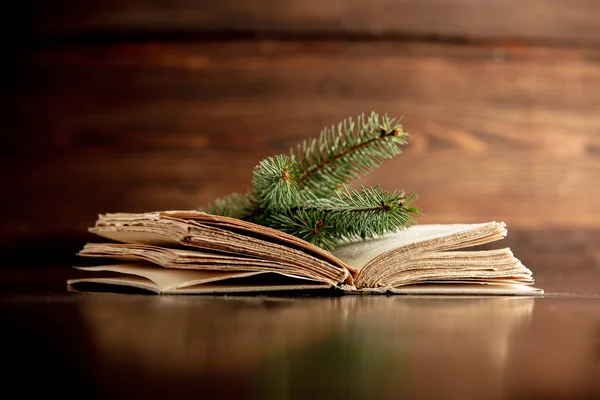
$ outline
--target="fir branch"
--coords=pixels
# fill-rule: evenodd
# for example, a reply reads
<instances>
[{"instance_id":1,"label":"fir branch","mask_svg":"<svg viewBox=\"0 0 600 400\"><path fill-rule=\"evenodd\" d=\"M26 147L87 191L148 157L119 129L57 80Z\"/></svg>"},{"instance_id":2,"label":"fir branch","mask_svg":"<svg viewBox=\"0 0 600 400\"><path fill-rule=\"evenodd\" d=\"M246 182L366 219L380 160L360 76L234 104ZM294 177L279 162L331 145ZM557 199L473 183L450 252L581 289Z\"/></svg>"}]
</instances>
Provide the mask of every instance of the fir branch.
<instances>
[{"instance_id":1,"label":"fir branch","mask_svg":"<svg viewBox=\"0 0 600 400\"><path fill-rule=\"evenodd\" d=\"M413 217L419 215L420 209L408 206L417 196L413 194L407 195L401 190L390 192L375 188L361 188L361 192L356 190L349 191L345 186L342 191L329 199L314 198L306 202L304 206L269 215L266 221L267 225L301 238L328 250L333 250L339 242L345 239L369 238L406 228L415 223Z\"/></svg>"},{"instance_id":2,"label":"fir branch","mask_svg":"<svg viewBox=\"0 0 600 400\"><path fill-rule=\"evenodd\" d=\"M330 250L334 249L339 239L339 235L337 234L334 226L328 220L326 213L316 209L310 209L298 208L300 209L288 210L281 213L276 213L269 216L267 223L271 228L277 229L295 236L320 247L326 250Z\"/></svg>"},{"instance_id":3,"label":"fir branch","mask_svg":"<svg viewBox=\"0 0 600 400\"><path fill-rule=\"evenodd\" d=\"M290 151L290 156L280 155L268 158L259 163L253 171L252 190L245 194L236 193L216 200L203 209L207 212L242 219L286 232L331 251L343 239L368 238L407 227L415 222L412 218L420 214L420 209L408 206L417 196L400 190L392 192L382 191L379 187L349 191L344 185L362 176L385 161L401 153L401 146L405 144L408 135L396 119L372 113L367 119L361 114L355 122L350 118L322 131L319 138L306 140Z\"/></svg>"},{"instance_id":4,"label":"fir branch","mask_svg":"<svg viewBox=\"0 0 600 400\"><path fill-rule=\"evenodd\" d=\"M278 156L268 158L259 163L255 168L252 181L253 187L253 194L256 201L255 206L267 209L282 209L294 206L298 195L298 189L296 181L296 168L298 163L283 155L276 155Z\"/></svg>"},{"instance_id":5,"label":"fir branch","mask_svg":"<svg viewBox=\"0 0 600 400\"><path fill-rule=\"evenodd\" d=\"M378 187L372 188L361 187L360 191L355 190L350 191L344 186L343 191L335 193L330 199L316 199L308 202L306 207L318 209L327 214L328 221L332 221L336 231L346 238L368 238L405 228L415 223L414 218L420 214L420 209L408 205L418 197L413 193L406 195L403 190L397 190L390 192L382 190Z\"/></svg>"},{"instance_id":6,"label":"fir branch","mask_svg":"<svg viewBox=\"0 0 600 400\"><path fill-rule=\"evenodd\" d=\"M330 128L325 128L318 139L306 140L290 151L291 159L299 161L299 176L297 180L298 185L302 192L306 190L311 192L318 197L327 197L333 194L340 184L346 184L353 180L361 177L374 168L378 167L385 161L401 153L401 146L405 144L408 134L397 120L384 115L381 119L377 113L373 112L366 120L363 114L358 117L356 122L349 118Z\"/></svg>"}]
</instances>

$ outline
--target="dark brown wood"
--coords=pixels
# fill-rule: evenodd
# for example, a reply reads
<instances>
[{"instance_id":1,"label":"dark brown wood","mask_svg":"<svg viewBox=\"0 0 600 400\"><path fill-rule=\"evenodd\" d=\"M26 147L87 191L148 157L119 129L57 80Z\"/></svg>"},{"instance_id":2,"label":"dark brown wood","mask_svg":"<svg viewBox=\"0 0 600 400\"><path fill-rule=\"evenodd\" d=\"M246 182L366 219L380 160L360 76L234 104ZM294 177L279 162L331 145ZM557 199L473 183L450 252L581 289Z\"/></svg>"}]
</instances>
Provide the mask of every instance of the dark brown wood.
<instances>
[{"instance_id":1,"label":"dark brown wood","mask_svg":"<svg viewBox=\"0 0 600 400\"><path fill-rule=\"evenodd\" d=\"M533 41L571 41L597 44L600 39L600 8L595 0L573 0L522 1L512 0L485 2L474 0L413 0L409 1L377 0L368 2L357 0L327 1L310 0L277 2L260 0L150 1L129 0L89 1L60 0L52 2L34 1L19 6L22 22L13 28L18 31L29 29L41 34L63 34L150 33L163 32L178 33L234 32L296 34L300 35L355 34L375 37L397 35L468 39L521 39Z\"/></svg>"},{"instance_id":2,"label":"dark brown wood","mask_svg":"<svg viewBox=\"0 0 600 400\"><path fill-rule=\"evenodd\" d=\"M369 396L385 399L401 398L512 399L550 398L555 399L599 399L600 391L598 355L600 298L570 292L544 298L514 298L370 296L323 297L231 296L155 296L49 292L33 293L0 294L0 317L3 323L0 335L6 368L3 387L26 397L59 396L67 393L91 393L98 398L163 398L167 397L215 399L298 398L332 398L341 393L350 398ZM35 375L37 384L25 384Z\"/></svg>"},{"instance_id":3,"label":"dark brown wood","mask_svg":"<svg viewBox=\"0 0 600 400\"><path fill-rule=\"evenodd\" d=\"M99 212L193 208L224 194L249 188L252 168L264 157L284 152L303 138L316 136L322 127L359 113L374 110L403 116L411 137L405 153L365 178L361 183L416 191L425 214L422 222L467 222L493 219L506 221L513 227L597 227L600 222L597 206L600 202L600 120L596 111L600 105L600 51L519 47L502 47L383 42L378 43L238 41L188 44L154 43L56 47L34 52L21 59L17 69L22 76L3 100L12 108L1 142L4 156L0 162L9 196L2 196L2 207L8 211L1 229L2 238L83 232Z\"/></svg>"}]
</instances>

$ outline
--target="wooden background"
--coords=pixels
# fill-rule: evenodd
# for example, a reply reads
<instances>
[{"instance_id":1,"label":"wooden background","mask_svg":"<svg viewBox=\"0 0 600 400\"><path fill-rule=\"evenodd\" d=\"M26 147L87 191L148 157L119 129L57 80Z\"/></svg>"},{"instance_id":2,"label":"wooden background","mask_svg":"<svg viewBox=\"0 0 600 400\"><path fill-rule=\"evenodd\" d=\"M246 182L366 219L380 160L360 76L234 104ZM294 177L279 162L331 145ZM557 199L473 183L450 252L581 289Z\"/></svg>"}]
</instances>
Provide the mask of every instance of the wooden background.
<instances>
[{"instance_id":1,"label":"wooden background","mask_svg":"<svg viewBox=\"0 0 600 400\"><path fill-rule=\"evenodd\" d=\"M425 215L421 222L474 222L503 219L520 242L542 255L557 249L600 265L600 51L600 2L589 0L480 1L476 0L384 0L278 1L242 0L196 1L183 0L29 1L13 7L3 29L2 42L9 72L1 79L2 132L0 159L2 179L0 242L11 248L26 249L29 244L48 243L69 253L99 213L194 208L218 196L248 188L253 166L264 157L284 152L303 138L317 135L322 127L370 110L404 117L404 125L412 134L405 153L368 176L361 183L418 192Z\"/></svg>"}]
</instances>

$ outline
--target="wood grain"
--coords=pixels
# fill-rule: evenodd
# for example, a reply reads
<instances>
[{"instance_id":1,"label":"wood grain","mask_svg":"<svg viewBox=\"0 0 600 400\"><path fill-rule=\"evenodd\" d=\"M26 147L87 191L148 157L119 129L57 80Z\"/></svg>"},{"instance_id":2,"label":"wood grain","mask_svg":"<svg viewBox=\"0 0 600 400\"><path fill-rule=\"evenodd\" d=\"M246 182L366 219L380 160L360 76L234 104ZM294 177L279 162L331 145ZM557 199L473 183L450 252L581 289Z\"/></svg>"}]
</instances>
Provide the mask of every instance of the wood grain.
<instances>
[{"instance_id":1,"label":"wood grain","mask_svg":"<svg viewBox=\"0 0 600 400\"><path fill-rule=\"evenodd\" d=\"M98 212L190 209L235 190L245 190L249 185L252 167L265 156L281 153L305 137L316 136L323 127L348 116L373 110L402 116L412 136L404 154L368 176L362 183L417 191L425 216L421 222L471 222L494 219L507 221L510 226L532 228L599 227L600 180L600 51L509 46L459 45L395 42L342 42L234 41L198 43L123 43L51 47L27 54L19 61L17 83L3 96L5 131L0 141L2 178L10 196L2 196L1 206L8 211L0 230L0 238L77 234L93 223Z\"/></svg>"},{"instance_id":2,"label":"wood grain","mask_svg":"<svg viewBox=\"0 0 600 400\"><path fill-rule=\"evenodd\" d=\"M276 2L265 0L175 0L166 2L158 0L89 0L84 2L71 0L57 0L50 2L36 0L14 4L18 9L9 23L17 34L27 30L39 35L105 34L110 33L132 34L145 33L196 33L219 32L226 34L244 33L283 34L310 36L347 34L377 37L386 36L416 36L484 40L517 40L598 44L600 37L600 4L593 0L541 0L527 1L507 0L499 1L459 0L409 0L405 1L385 0L335 0L326 2L314 0L297 0Z\"/></svg>"}]
</instances>

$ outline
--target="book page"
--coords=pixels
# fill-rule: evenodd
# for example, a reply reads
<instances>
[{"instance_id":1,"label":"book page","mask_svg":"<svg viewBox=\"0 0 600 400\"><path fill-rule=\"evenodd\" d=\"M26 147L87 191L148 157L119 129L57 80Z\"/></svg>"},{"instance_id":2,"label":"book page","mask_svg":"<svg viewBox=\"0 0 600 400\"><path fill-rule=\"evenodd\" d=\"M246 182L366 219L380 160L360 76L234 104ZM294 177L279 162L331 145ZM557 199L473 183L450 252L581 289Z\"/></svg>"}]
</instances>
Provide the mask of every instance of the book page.
<instances>
[{"instance_id":1,"label":"book page","mask_svg":"<svg viewBox=\"0 0 600 400\"><path fill-rule=\"evenodd\" d=\"M122 261L132 261L136 263L149 262L165 268L179 269L221 271L242 272L256 271L265 272L279 272L305 276L320 281L320 275L292 265L253 257L244 257L221 253L212 253L205 251L162 247L145 244L113 243L88 243L77 254L77 256L114 259Z\"/></svg>"},{"instance_id":2,"label":"book page","mask_svg":"<svg viewBox=\"0 0 600 400\"><path fill-rule=\"evenodd\" d=\"M253 228L254 224L247 223L235 225L234 220L229 218L213 216L195 211L171 211L141 214L129 214L125 213L100 215L94 227L89 230L98 235L115 240L125 240L129 242L156 245L161 236L174 241L164 246L187 247L212 252L224 253L237 256L259 258L286 264L305 271L308 276L322 276L327 283L352 282L353 278L349 269L341 261L331 262L334 258L330 253L328 258L314 252L308 252L301 246L289 246L293 242L300 242L298 238L283 240L283 232L277 235L263 232L263 229ZM203 219L210 221L211 225L202 223ZM139 233L147 233L151 234L144 237Z\"/></svg>"},{"instance_id":3,"label":"book page","mask_svg":"<svg viewBox=\"0 0 600 400\"><path fill-rule=\"evenodd\" d=\"M380 259L378 274L364 281L364 286L373 286L396 287L402 285L413 284L426 281L454 281L487 282L491 280L503 279L512 283L533 284L532 272L519 261L508 248L492 250L449 251L437 252L426 252L413 254L408 257L403 253L392 252Z\"/></svg>"},{"instance_id":4,"label":"book page","mask_svg":"<svg viewBox=\"0 0 600 400\"><path fill-rule=\"evenodd\" d=\"M105 277L97 277L73 279L66 282L70 286L85 283L101 283L139 288L159 293L190 292L189 288L194 288L194 292L202 292L201 287L212 288L210 292L216 292L219 287L223 292L238 291L265 286L282 286L287 287L291 285L301 286L330 287L330 285L299 276L275 272L233 272L186 270L177 270L139 264L110 264L88 267L76 267L76 269L93 272L115 272L115 276ZM244 278L260 277L264 275L265 279L255 279L248 281ZM268 281L274 281L274 285L264 284Z\"/></svg>"},{"instance_id":5,"label":"book page","mask_svg":"<svg viewBox=\"0 0 600 400\"><path fill-rule=\"evenodd\" d=\"M531 286L519 284L512 284L478 283L480 284L468 283L440 282L439 283L410 285L397 288L390 288L389 291L395 294L419 295L538 295L543 294L543 290Z\"/></svg>"},{"instance_id":6,"label":"book page","mask_svg":"<svg viewBox=\"0 0 600 400\"><path fill-rule=\"evenodd\" d=\"M180 243L172 238L158 233L153 232L106 230L96 229L92 228L90 231L103 238L126 244L150 244L158 246L164 246L173 248L182 247Z\"/></svg>"},{"instance_id":7,"label":"book page","mask_svg":"<svg viewBox=\"0 0 600 400\"><path fill-rule=\"evenodd\" d=\"M208 214L203 212L193 211L165 211L160 213L160 218L171 218L177 220L197 221L206 226L211 226L227 230L243 232L252 236L258 236L263 237L268 240L276 241L290 247L304 251L341 268L348 269L351 275L356 276L356 271L352 270L329 252L317 246L284 232L264 226L233 218Z\"/></svg>"},{"instance_id":8,"label":"book page","mask_svg":"<svg viewBox=\"0 0 600 400\"><path fill-rule=\"evenodd\" d=\"M377 238L355 241L346 242L337 247L332 253L346 264L355 269L360 270L371 261L377 257L389 251L421 242L425 241L438 239L462 232L477 230L489 224L490 223L480 223L478 224L438 224L416 225L404 230L387 234Z\"/></svg>"},{"instance_id":9,"label":"book page","mask_svg":"<svg viewBox=\"0 0 600 400\"><path fill-rule=\"evenodd\" d=\"M226 279L246 277L261 273L259 272L234 272L212 271L182 270L177 270L139 264L110 264L88 267L76 267L76 269L87 271L107 271L139 276L143 277L153 282L159 290L175 289L181 287L197 284L202 284Z\"/></svg>"}]
</instances>

